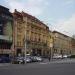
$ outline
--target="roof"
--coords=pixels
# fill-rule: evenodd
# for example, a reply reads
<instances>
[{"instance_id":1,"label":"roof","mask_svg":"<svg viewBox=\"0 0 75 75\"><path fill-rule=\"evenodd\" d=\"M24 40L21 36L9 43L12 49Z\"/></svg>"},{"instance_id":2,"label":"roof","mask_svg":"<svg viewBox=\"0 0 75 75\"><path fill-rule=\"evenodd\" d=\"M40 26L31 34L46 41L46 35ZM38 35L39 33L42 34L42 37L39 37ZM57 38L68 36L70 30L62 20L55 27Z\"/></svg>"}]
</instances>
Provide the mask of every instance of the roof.
<instances>
[{"instance_id":1,"label":"roof","mask_svg":"<svg viewBox=\"0 0 75 75\"><path fill-rule=\"evenodd\" d=\"M2 9L9 10L9 9L5 7L0 5L0 9Z\"/></svg>"},{"instance_id":2,"label":"roof","mask_svg":"<svg viewBox=\"0 0 75 75\"><path fill-rule=\"evenodd\" d=\"M3 13L12 17L13 17L11 13L10 11L9 13L9 9L5 7L0 5L0 13Z\"/></svg>"},{"instance_id":3,"label":"roof","mask_svg":"<svg viewBox=\"0 0 75 75\"><path fill-rule=\"evenodd\" d=\"M52 33L57 33L66 37L71 37L69 36L57 31L53 31Z\"/></svg>"},{"instance_id":4,"label":"roof","mask_svg":"<svg viewBox=\"0 0 75 75\"><path fill-rule=\"evenodd\" d=\"M37 22L46 26L47 27L49 26L46 25L41 21L34 16L30 15L29 14L22 11L22 15L25 16L26 16L31 19Z\"/></svg>"},{"instance_id":5,"label":"roof","mask_svg":"<svg viewBox=\"0 0 75 75\"><path fill-rule=\"evenodd\" d=\"M12 14L16 16L17 14L17 17L23 18L23 16L27 17L34 21L38 22L39 24L43 24L45 27L49 29L49 27L42 22L34 16L31 15L22 11L23 12L18 12L15 8L15 12L13 13Z\"/></svg>"}]
</instances>

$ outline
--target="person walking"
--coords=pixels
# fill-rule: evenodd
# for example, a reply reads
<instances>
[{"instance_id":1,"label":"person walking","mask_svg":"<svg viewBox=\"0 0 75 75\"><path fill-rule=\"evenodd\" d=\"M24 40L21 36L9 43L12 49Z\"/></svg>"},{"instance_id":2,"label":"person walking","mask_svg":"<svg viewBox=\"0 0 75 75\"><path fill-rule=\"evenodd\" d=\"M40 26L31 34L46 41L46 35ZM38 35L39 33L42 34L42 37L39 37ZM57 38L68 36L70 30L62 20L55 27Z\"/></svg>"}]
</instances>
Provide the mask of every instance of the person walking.
<instances>
[{"instance_id":1,"label":"person walking","mask_svg":"<svg viewBox=\"0 0 75 75\"><path fill-rule=\"evenodd\" d=\"M48 59L50 63L51 58L50 55L48 58Z\"/></svg>"}]
</instances>

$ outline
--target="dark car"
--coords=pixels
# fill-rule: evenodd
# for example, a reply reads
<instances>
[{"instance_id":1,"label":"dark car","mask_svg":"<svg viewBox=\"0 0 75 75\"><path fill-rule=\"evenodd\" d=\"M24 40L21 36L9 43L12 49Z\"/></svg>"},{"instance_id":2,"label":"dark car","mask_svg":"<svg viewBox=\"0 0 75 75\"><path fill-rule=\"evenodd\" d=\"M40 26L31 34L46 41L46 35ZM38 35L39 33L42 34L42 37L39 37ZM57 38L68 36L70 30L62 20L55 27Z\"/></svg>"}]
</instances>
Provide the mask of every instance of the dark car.
<instances>
[{"instance_id":1,"label":"dark car","mask_svg":"<svg viewBox=\"0 0 75 75\"><path fill-rule=\"evenodd\" d=\"M0 57L0 63L7 63L11 62L11 59L8 57Z\"/></svg>"},{"instance_id":2,"label":"dark car","mask_svg":"<svg viewBox=\"0 0 75 75\"><path fill-rule=\"evenodd\" d=\"M0 56L0 63L2 63L2 58Z\"/></svg>"}]
</instances>

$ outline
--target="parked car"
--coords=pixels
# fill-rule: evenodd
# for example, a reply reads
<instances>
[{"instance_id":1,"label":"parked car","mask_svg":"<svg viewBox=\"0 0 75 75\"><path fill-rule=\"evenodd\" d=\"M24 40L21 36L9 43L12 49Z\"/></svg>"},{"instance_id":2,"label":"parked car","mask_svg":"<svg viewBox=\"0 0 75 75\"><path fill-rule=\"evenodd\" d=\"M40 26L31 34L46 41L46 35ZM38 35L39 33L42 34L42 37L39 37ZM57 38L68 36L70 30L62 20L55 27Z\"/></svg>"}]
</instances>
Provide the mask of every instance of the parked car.
<instances>
[{"instance_id":1,"label":"parked car","mask_svg":"<svg viewBox=\"0 0 75 75\"><path fill-rule=\"evenodd\" d=\"M68 58L75 58L75 55L68 55Z\"/></svg>"},{"instance_id":2,"label":"parked car","mask_svg":"<svg viewBox=\"0 0 75 75\"><path fill-rule=\"evenodd\" d=\"M55 54L53 57L53 59L61 59L62 57L63 56L59 54Z\"/></svg>"},{"instance_id":3,"label":"parked car","mask_svg":"<svg viewBox=\"0 0 75 75\"><path fill-rule=\"evenodd\" d=\"M36 56L36 60L39 62L42 62L44 60L40 57Z\"/></svg>"},{"instance_id":4,"label":"parked car","mask_svg":"<svg viewBox=\"0 0 75 75\"><path fill-rule=\"evenodd\" d=\"M67 58L69 56L67 55L63 55L63 58Z\"/></svg>"},{"instance_id":5,"label":"parked car","mask_svg":"<svg viewBox=\"0 0 75 75\"><path fill-rule=\"evenodd\" d=\"M1 57L0 58L0 63L8 63L12 60L8 57L5 57L3 56Z\"/></svg>"},{"instance_id":6,"label":"parked car","mask_svg":"<svg viewBox=\"0 0 75 75\"><path fill-rule=\"evenodd\" d=\"M0 63L3 63L3 60L0 56Z\"/></svg>"},{"instance_id":7,"label":"parked car","mask_svg":"<svg viewBox=\"0 0 75 75\"><path fill-rule=\"evenodd\" d=\"M26 60L27 63L31 63L32 61L30 57L26 57L26 59L24 56L24 63Z\"/></svg>"},{"instance_id":8,"label":"parked car","mask_svg":"<svg viewBox=\"0 0 75 75\"><path fill-rule=\"evenodd\" d=\"M23 63L23 57L17 57L17 61L19 64Z\"/></svg>"},{"instance_id":9,"label":"parked car","mask_svg":"<svg viewBox=\"0 0 75 75\"><path fill-rule=\"evenodd\" d=\"M31 63L32 61L30 57L25 57L27 58L23 57L15 57L14 62L16 64L20 64L25 63L26 60L27 63Z\"/></svg>"},{"instance_id":10,"label":"parked car","mask_svg":"<svg viewBox=\"0 0 75 75\"><path fill-rule=\"evenodd\" d=\"M44 60L40 57L38 56L31 56L32 63L33 62L40 62Z\"/></svg>"},{"instance_id":11,"label":"parked car","mask_svg":"<svg viewBox=\"0 0 75 75\"><path fill-rule=\"evenodd\" d=\"M31 56L32 63L33 62L37 62L37 60L35 56Z\"/></svg>"}]
</instances>

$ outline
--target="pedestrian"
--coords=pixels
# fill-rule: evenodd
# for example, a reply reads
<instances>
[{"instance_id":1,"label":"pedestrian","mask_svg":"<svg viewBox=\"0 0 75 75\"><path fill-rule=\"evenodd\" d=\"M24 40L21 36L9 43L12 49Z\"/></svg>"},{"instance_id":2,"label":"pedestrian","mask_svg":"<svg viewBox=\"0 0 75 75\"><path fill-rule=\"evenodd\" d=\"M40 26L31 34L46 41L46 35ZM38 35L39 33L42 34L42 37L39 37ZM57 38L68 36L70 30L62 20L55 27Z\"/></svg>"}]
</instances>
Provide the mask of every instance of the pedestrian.
<instances>
[{"instance_id":1,"label":"pedestrian","mask_svg":"<svg viewBox=\"0 0 75 75\"><path fill-rule=\"evenodd\" d=\"M48 59L50 63L50 58L51 60L50 55L48 58Z\"/></svg>"}]
</instances>

